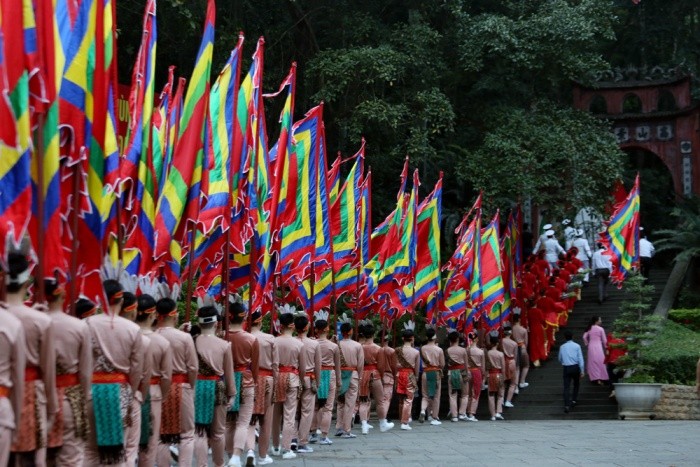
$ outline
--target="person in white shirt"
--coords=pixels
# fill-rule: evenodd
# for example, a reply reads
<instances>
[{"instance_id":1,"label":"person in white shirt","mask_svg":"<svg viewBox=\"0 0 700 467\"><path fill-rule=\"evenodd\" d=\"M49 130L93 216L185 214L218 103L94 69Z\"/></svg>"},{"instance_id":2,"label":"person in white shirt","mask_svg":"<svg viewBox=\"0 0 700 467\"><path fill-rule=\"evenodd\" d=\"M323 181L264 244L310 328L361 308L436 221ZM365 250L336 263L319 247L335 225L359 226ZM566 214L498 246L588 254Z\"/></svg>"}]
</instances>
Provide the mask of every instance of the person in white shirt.
<instances>
[{"instance_id":1,"label":"person in white shirt","mask_svg":"<svg viewBox=\"0 0 700 467\"><path fill-rule=\"evenodd\" d=\"M655 252L654 246L648 239L643 227L640 227L640 236L639 247L640 265L641 273L648 283L648 281L652 258Z\"/></svg>"},{"instance_id":2,"label":"person in white shirt","mask_svg":"<svg viewBox=\"0 0 700 467\"><path fill-rule=\"evenodd\" d=\"M547 239L547 237L546 232L552 229L552 224L545 224L543 227L543 232L539 237L532 252L534 254L536 254L539 250L544 248L544 245Z\"/></svg>"},{"instance_id":3,"label":"person in white shirt","mask_svg":"<svg viewBox=\"0 0 700 467\"><path fill-rule=\"evenodd\" d=\"M583 270L590 270L590 265L591 251L588 240L584 236L584 232L581 228L576 231L576 237L571 245L577 249L577 253L576 257L583 263ZM589 283L589 273L587 272L583 278L584 283Z\"/></svg>"},{"instance_id":4,"label":"person in white shirt","mask_svg":"<svg viewBox=\"0 0 700 467\"><path fill-rule=\"evenodd\" d=\"M564 240L567 251L573 243L573 242L576 237L577 229L572 225L570 219L565 219L561 222L564 227Z\"/></svg>"},{"instance_id":5,"label":"person in white shirt","mask_svg":"<svg viewBox=\"0 0 700 467\"><path fill-rule=\"evenodd\" d=\"M544 244L545 254L545 258L549 263L552 269L556 269L557 265L558 257L560 253L565 253L565 250L561 246L554 236L554 230L549 230L544 233L547 235L547 239Z\"/></svg>"},{"instance_id":6,"label":"person in white shirt","mask_svg":"<svg viewBox=\"0 0 700 467\"><path fill-rule=\"evenodd\" d=\"M609 277L612 270L612 264L609 258L603 253L607 250L601 243L597 243L598 248L594 254L591 261L593 270L598 282L598 303L601 304L607 299L607 285L609 281Z\"/></svg>"}]
</instances>

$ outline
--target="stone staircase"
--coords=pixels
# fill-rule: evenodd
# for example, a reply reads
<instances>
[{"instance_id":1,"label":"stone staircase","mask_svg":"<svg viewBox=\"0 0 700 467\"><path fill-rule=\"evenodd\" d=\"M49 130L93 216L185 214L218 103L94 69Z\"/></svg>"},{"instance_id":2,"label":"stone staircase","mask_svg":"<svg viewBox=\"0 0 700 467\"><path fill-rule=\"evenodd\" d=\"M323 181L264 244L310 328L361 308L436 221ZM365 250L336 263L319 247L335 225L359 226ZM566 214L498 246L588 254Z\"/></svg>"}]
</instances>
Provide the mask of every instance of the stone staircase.
<instances>
[{"instance_id":1,"label":"stone staircase","mask_svg":"<svg viewBox=\"0 0 700 467\"><path fill-rule=\"evenodd\" d=\"M558 345L565 341L563 334L565 329L573 331L575 341L582 345L585 358L587 352L582 344L582 336L591 317L599 314L602 318L602 327L608 332L619 312L619 307L624 297L624 293L613 286L608 287L608 300L601 305L597 304L597 287L594 281L583 289L582 300L576 303L573 313L569 317L567 328L561 328L556 336L556 345L549 357L539 368L531 367L528 379L530 385L513 398L514 408L504 409L504 417L508 420L545 420L568 419L588 419L597 420L617 418L617 403L609 398L610 388L593 384L585 377L581 382L577 406L568 414L563 413L562 378L562 370L557 357ZM665 269L656 269L651 272L650 283L656 287L653 296L653 306L658 301L670 272ZM486 398L483 393L477 418L488 420L489 416Z\"/></svg>"}]
</instances>

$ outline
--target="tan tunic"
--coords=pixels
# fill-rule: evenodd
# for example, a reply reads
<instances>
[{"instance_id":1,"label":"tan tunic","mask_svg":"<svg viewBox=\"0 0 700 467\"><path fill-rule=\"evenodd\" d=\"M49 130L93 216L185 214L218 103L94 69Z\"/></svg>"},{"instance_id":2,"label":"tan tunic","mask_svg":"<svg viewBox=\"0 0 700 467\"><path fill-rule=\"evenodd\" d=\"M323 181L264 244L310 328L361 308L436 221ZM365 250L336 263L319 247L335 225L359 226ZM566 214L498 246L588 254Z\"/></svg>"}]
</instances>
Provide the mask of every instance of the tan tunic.
<instances>
[{"instance_id":1,"label":"tan tunic","mask_svg":"<svg viewBox=\"0 0 700 467\"><path fill-rule=\"evenodd\" d=\"M236 393L235 382L233 372L233 359L230 343L213 335L200 335L196 341L196 345L197 351L202 359L207 363L218 376L223 376L226 386L226 392L228 397L233 397Z\"/></svg>"},{"instance_id":2,"label":"tan tunic","mask_svg":"<svg viewBox=\"0 0 700 467\"><path fill-rule=\"evenodd\" d=\"M150 377L158 379L162 398L166 398L171 385L172 369L172 364L171 347L169 341L162 336L156 333L150 331L146 332L141 331L149 338L149 354L151 361L151 372Z\"/></svg>"},{"instance_id":3,"label":"tan tunic","mask_svg":"<svg viewBox=\"0 0 700 467\"><path fill-rule=\"evenodd\" d=\"M277 348L279 359L279 365L280 367L284 366L296 368L298 369L300 375L305 374L307 367L306 357L303 351L304 347L302 342L298 339L289 336L281 335L275 338L275 345Z\"/></svg>"},{"instance_id":4,"label":"tan tunic","mask_svg":"<svg viewBox=\"0 0 700 467\"><path fill-rule=\"evenodd\" d=\"M364 366L371 365L376 365L379 373L381 376L386 370L386 357L381 347L376 344L372 342L368 342L362 345L364 361Z\"/></svg>"},{"instance_id":5,"label":"tan tunic","mask_svg":"<svg viewBox=\"0 0 700 467\"><path fill-rule=\"evenodd\" d=\"M468 358L466 349L457 345L455 346L450 346L446 351L450 361L448 361L448 367L452 365L456 365L460 366L464 364L465 370L467 367Z\"/></svg>"},{"instance_id":6,"label":"tan tunic","mask_svg":"<svg viewBox=\"0 0 700 467\"><path fill-rule=\"evenodd\" d=\"M5 309L0 307L0 386L7 388L11 391L9 397L0 397L0 427L14 429L19 423L22 406L24 387L24 375L26 358L25 351L25 337L22 327L22 323L16 318L8 313Z\"/></svg>"},{"instance_id":7,"label":"tan tunic","mask_svg":"<svg viewBox=\"0 0 700 467\"><path fill-rule=\"evenodd\" d=\"M321 361L321 356L319 348L319 344L317 340L306 337L300 339L304 346L305 360L307 364L306 372L309 373L313 372L315 380L320 381Z\"/></svg>"},{"instance_id":8,"label":"tan tunic","mask_svg":"<svg viewBox=\"0 0 700 467\"><path fill-rule=\"evenodd\" d=\"M438 346L433 344L427 344L421 347L421 352L424 362L425 367L429 366L436 367L442 369L445 365L444 351Z\"/></svg>"},{"instance_id":9,"label":"tan tunic","mask_svg":"<svg viewBox=\"0 0 700 467\"><path fill-rule=\"evenodd\" d=\"M526 328L519 324L512 327L512 337L518 344L520 346L525 350L527 350L528 344L528 332Z\"/></svg>"},{"instance_id":10,"label":"tan tunic","mask_svg":"<svg viewBox=\"0 0 700 467\"><path fill-rule=\"evenodd\" d=\"M51 319L43 313L29 307L8 305L7 310L21 321L25 335L26 367L38 367L41 373L41 380L43 381L46 400L47 415L50 417L58 411L58 406L55 382L56 370L56 360L54 336Z\"/></svg>"},{"instance_id":11,"label":"tan tunic","mask_svg":"<svg viewBox=\"0 0 700 467\"><path fill-rule=\"evenodd\" d=\"M335 370L336 383L337 387L341 385L340 363L340 354L338 345L326 338L318 340L320 358L322 367Z\"/></svg>"},{"instance_id":12,"label":"tan tunic","mask_svg":"<svg viewBox=\"0 0 700 467\"><path fill-rule=\"evenodd\" d=\"M342 339L339 344L342 355L344 359L345 368L357 368L358 375L361 375L364 368L364 354L362 345L355 341L350 339Z\"/></svg>"},{"instance_id":13,"label":"tan tunic","mask_svg":"<svg viewBox=\"0 0 700 467\"><path fill-rule=\"evenodd\" d=\"M251 334L257 339L259 352L258 353L258 361L260 369L272 370L275 377L278 370L278 359L274 336L263 332L259 330L255 330Z\"/></svg>"},{"instance_id":14,"label":"tan tunic","mask_svg":"<svg viewBox=\"0 0 700 467\"><path fill-rule=\"evenodd\" d=\"M91 398L91 385L93 365L92 358L92 349L90 339L90 330L85 322L60 311L52 311L46 314L51 318L54 334L54 339L56 354L56 367L62 374L78 374L81 386L87 399Z\"/></svg>"},{"instance_id":15,"label":"tan tunic","mask_svg":"<svg viewBox=\"0 0 700 467\"><path fill-rule=\"evenodd\" d=\"M103 355L112 365L116 371L127 374L133 391L137 391L141 382L143 373L142 369L144 360L146 354L139 328L136 324L122 317L102 314L90 317L85 320L89 327L92 339L99 345Z\"/></svg>"},{"instance_id":16,"label":"tan tunic","mask_svg":"<svg viewBox=\"0 0 700 467\"><path fill-rule=\"evenodd\" d=\"M504 356L509 359L514 359L516 355L518 346L516 342L509 338L504 338L502 341L502 345Z\"/></svg>"},{"instance_id":17,"label":"tan tunic","mask_svg":"<svg viewBox=\"0 0 700 467\"><path fill-rule=\"evenodd\" d=\"M239 330L234 331L229 331L228 339L231 344L233 359L234 371L243 371L243 375L241 383L241 387L255 387L257 381L259 368L259 347L257 339L251 334L245 331ZM245 371L241 370L245 367Z\"/></svg>"},{"instance_id":18,"label":"tan tunic","mask_svg":"<svg viewBox=\"0 0 700 467\"><path fill-rule=\"evenodd\" d=\"M468 354L470 358L472 363L469 364L469 368L481 368L483 374L486 370L485 363L485 351L477 346L471 346L468 350Z\"/></svg>"},{"instance_id":19,"label":"tan tunic","mask_svg":"<svg viewBox=\"0 0 700 467\"><path fill-rule=\"evenodd\" d=\"M419 357L420 359L420 352L416 349L412 347L407 347L402 347L403 356L409 366L404 366L400 360L397 361L397 368L409 368L413 369L417 377L420 365Z\"/></svg>"},{"instance_id":20,"label":"tan tunic","mask_svg":"<svg viewBox=\"0 0 700 467\"><path fill-rule=\"evenodd\" d=\"M500 351L495 348L488 351L488 358L489 362L488 369L497 369L502 370L505 366L505 360L503 352Z\"/></svg>"},{"instance_id":21,"label":"tan tunic","mask_svg":"<svg viewBox=\"0 0 700 467\"><path fill-rule=\"evenodd\" d=\"M172 374L186 374L191 388L194 388L198 372L198 362L194 342L189 334L172 327L162 327L157 329L156 333L166 339L170 344L170 353L172 357Z\"/></svg>"},{"instance_id":22,"label":"tan tunic","mask_svg":"<svg viewBox=\"0 0 700 467\"><path fill-rule=\"evenodd\" d=\"M397 363L396 353L395 349L389 346L382 347L385 357L385 361L386 363L384 375L385 383L389 381L389 377L391 382L393 382L393 379L396 373L398 364Z\"/></svg>"}]
</instances>

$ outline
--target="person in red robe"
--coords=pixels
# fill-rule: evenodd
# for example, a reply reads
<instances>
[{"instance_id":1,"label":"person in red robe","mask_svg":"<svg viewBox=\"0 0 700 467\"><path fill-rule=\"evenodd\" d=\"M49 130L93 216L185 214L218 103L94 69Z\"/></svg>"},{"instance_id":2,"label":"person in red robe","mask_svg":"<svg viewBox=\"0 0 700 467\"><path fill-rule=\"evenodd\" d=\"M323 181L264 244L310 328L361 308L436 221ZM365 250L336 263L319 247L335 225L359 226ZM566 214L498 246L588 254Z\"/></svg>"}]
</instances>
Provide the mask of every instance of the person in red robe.
<instances>
[{"instance_id":1,"label":"person in red robe","mask_svg":"<svg viewBox=\"0 0 700 467\"><path fill-rule=\"evenodd\" d=\"M533 365L536 367L540 366L540 361L546 358L545 348L544 329L545 324L544 319L544 315L541 309L536 306L536 302L533 300L529 300L527 313L528 315L528 322L530 331L528 352Z\"/></svg>"}]
</instances>

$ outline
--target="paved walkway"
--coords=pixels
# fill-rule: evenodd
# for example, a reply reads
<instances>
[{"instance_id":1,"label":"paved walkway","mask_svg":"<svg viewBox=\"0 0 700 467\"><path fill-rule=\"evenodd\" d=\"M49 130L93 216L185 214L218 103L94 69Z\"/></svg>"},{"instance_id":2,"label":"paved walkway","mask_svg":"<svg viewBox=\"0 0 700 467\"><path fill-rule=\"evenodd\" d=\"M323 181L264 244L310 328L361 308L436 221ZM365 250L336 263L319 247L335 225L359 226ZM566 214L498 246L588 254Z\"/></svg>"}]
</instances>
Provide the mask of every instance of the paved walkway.
<instances>
[{"instance_id":1,"label":"paved walkway","mask_svg":"<svg viewBox=\"0 0 700 467\"><path fill-rule=\"evenodd\" d=\"M378 427L365 436L359 434L356 440L343 440L335 437L333 446L313 445L314 453L301 455L295 460L286 461L276 458L273 465L286 466L402 466L459 466L463 465L498 466L534 465L543 466L659 466L700 466L700 426L699 422L643 421L506 421L502 422L452 423L448 421L439 427L415 423L414 431L406 432L395 429L388 433L377 433Z\"/></svg>"}]
</instances>

